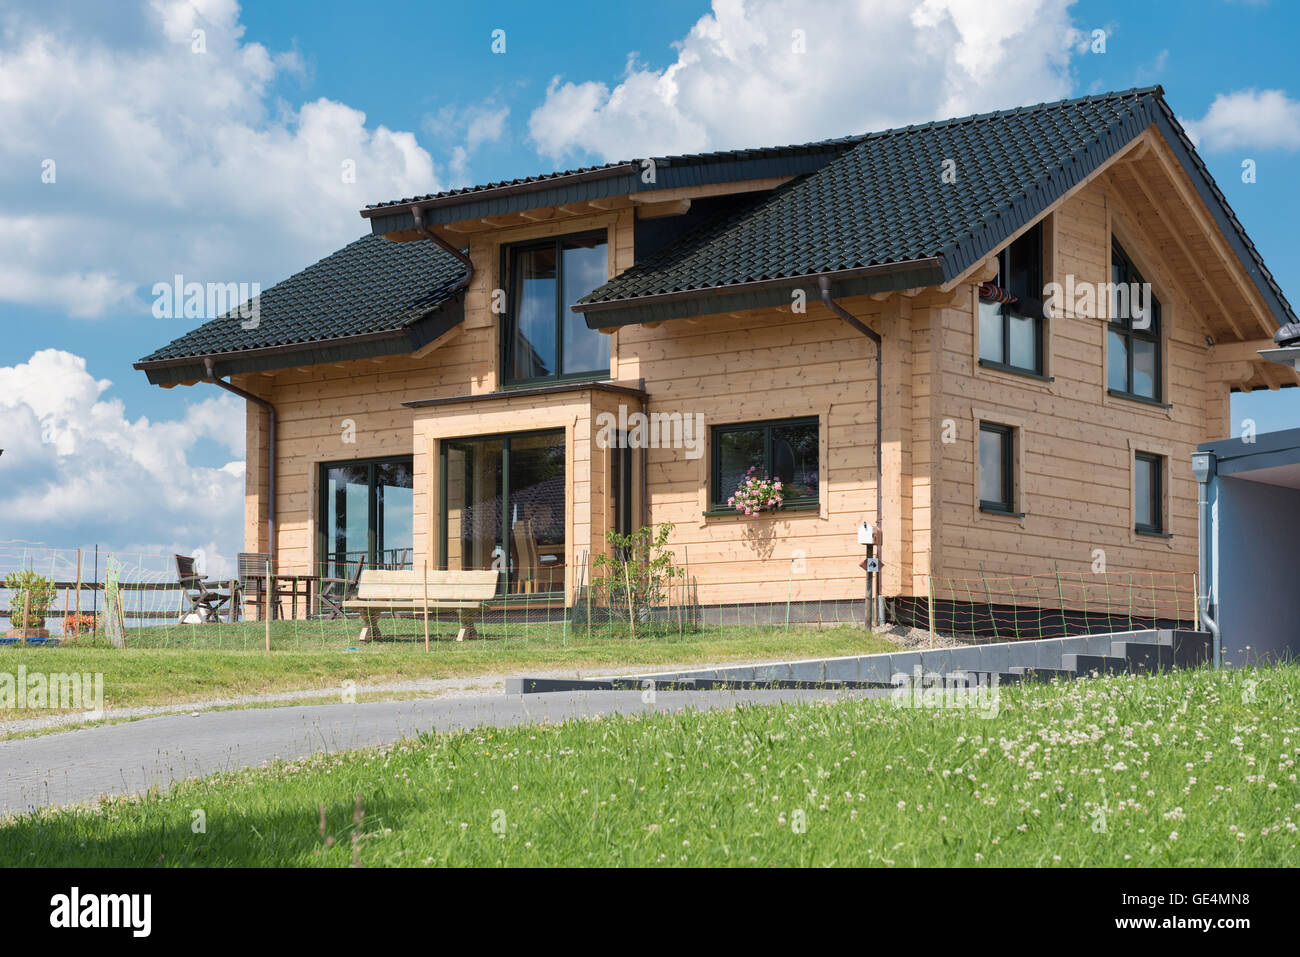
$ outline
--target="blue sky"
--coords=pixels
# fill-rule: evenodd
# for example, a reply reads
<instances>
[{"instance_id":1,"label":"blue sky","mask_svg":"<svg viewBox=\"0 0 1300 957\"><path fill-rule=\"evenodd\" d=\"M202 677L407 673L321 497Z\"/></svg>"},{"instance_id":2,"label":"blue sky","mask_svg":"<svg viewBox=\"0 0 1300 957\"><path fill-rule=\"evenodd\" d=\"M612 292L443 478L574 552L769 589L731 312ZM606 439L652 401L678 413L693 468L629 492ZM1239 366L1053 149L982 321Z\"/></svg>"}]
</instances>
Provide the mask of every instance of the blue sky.
<instances>
[{"instance_id":1,"label":"blue sky","mask_svg":"<svg viewBox=\"0 0 1300 957\"><path fill-rule=\"evenodd\" d=\"M809 3L774 1L632 4L257 2L240 7L231 0L35 0L6 4L0 15L0 259L0 391L0 447L9 447L0 470L0 536L72 545L95 541L163 548L204 534L185 515L199 503L234 521L242 508L240 410L211 388L160 390L131 368L131 362L186 330L187 322L151 315L151 285L181 272L187 279L273 283L365 232L360 206L401 195L634 156L811 139L1156 82L1201 143L1202 155L1285 291L1300 300L1300 250L1291 235L1300 215L1300 87L1289 68L1300 27L1300 4L1213 1L1133 3L1044 0ZM1235 398L1234 423L1251 416L1261 431L1300 425L1300 389ZM793 60L787 55L793 31L803 31L809 55ZM131 502L151 482L160 490L147 513ZM339 183L339 158L356 160L357 183ZM1256 160L1257 182L1241 182L1241 161ZM1103 54L1088 48L1093 29L1107 32ZM43 162L56 161L57 181L42 183ZM494 30L505 30L505 53L492 52ZM115 482L121 495L95 492L99 481ZM240 543L220 540L210 548L227 555ZM193 30L204 30L205 50L193 50Z\"/></svg>"}]
</instances>

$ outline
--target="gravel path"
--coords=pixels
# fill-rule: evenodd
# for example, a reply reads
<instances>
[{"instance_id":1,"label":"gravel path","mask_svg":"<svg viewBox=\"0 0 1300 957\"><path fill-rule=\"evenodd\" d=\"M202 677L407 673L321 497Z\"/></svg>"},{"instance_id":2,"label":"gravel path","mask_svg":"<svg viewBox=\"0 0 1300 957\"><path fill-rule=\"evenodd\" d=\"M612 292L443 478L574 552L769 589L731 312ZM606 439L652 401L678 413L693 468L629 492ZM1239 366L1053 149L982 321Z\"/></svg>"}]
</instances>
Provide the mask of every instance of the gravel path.
<instances>
[{"instance_id":1,"label":"gravel path","mask_svg":"<svg viewBox=\"0 0 1300 957\"><path fill-rule=\"evenodd\" d=\"M737 704L887 695L888 691L767 690L763 691L658 692L650 703L637 691L585 691L508 697L499 693L400 701L302 706L179 714L0 742L0 818L49 806L82 803L107 794L129 794L220 771L312 754L385 744L425 732L555 721L617 713L672 712L688 708L730 707Z\"/></svg>"},{"instance_id":2,"label":"gravel path","mask_svg":"<svg viewBox=\"0 0 1300 957\"><path fill-rule=\"evenodd\" d=\"M106 708L102 714L91 719L83 711L0 721L0 739L9 734L108 721L290 702L300 702L311 699L344 701L341 683L329 687L294 690L188 701L170 704ZM460 697L503 693L507 674L489 673L484 675L434 679L421 679L369 684L356 683L354 690L357 695L426 693L430 695L454 695ZM626 666L594 669L528 670L530 677L587 678L607 675L685 670L707 666L687 663L647 666L639 669ZM757 662L727 662L727 666L761 663Z\"/></svg>"}]
</instances>

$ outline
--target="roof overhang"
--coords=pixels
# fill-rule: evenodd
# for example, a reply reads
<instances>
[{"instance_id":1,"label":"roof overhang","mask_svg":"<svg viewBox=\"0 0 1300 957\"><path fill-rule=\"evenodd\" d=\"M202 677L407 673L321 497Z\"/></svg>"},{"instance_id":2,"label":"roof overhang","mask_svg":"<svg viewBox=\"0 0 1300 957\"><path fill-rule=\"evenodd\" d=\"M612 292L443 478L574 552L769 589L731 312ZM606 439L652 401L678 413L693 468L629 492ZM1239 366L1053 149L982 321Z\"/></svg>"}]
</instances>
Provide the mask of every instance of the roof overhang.
<instances>
[{"instance_id":1,"label":"roof overhang","mask_svg":"<svg viewBox=\"0 0 1300 957\"><path fill-rule=\"evenodd\" d=\"M635 160L607 167L452 194L362 209L359 214L370 222L373 234L391 236L416 230L412 209L420 208L425 225L431 227L553 206L565 205L671 189L799 175L813 172L847 148L844 143L828 143L822 148L801 148L798 152L776 155L760 155L719 161L715 159L653 159L653 181L645 181L648 160Z\"/></svg>"},{"instance_id":2,"label":"roof overhang","mask_svg":"<svg viewBox=\"0 0 1300 957\"><path fill-rule=\"evenodd\" d=\"M844 298L935 285L942 283L945 271L941 257L875 265L853 269L686 290L613 301L574 304L571 310L584 314L589 329L610 329L634 324L790 305L792 289L804 289L811 301L819 300L818 279L824 275L831 279L833 297Z\"/></svg>"},{"instance_id":3,"label":"roof overhang","mask_svg":"<svg viewBox=\"0 0 1300 957\"><path fill-rule=\"evenodd\" d=\"M207 379L206 360L214 360L214 375L218 377L361 359L412 354L423 348L461 323L464 317L463 304L457 299L443 305L435 311L400 329L229 352L135 362L133 368L144 371L150 384L167 386Z\"/></svg>"},{"instance_id":4,"label":"roof overhang","mask_svg":"<svg viewBox=\"0 0 1300 957\"><path fill-rule=\"evenodd\" d=\"M1239 437L1203 443L1198 446L1198 451L1211 453L1215 459L1215 473L1220 476L1300 489L1300 428L1257 434L1249 441Z\"/></svg>"}]
</instances>

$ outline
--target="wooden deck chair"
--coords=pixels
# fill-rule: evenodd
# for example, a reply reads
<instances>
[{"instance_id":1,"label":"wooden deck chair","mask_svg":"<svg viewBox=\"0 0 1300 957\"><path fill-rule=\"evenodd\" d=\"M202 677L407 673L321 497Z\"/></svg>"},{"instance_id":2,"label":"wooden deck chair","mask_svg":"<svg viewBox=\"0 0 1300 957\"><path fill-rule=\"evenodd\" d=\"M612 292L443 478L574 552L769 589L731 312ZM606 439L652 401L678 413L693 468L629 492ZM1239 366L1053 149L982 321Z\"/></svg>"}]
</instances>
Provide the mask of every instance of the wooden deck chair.
<instances>
[{"instance_id":1,"label":"wooden deck chair","mask_svg":"<svg viewBox=\"0 0 1300 957\"><path fill-rule=\"evenodd\" d=\"M334 619L347 617L342 603L355 597L359 580L366 560L364 555L358 558L351 574L345 578L329 577L320 579L318 591L321 615Z\"/></svg>"},{"instance_id":2,"label":"wooden deck chair","mask_svg":"<svg viewBox=\"0 0 1300 957\"><path fill-rule=\"evenodd\" d=\"M178 580L183 594L189 605L189 610L181 612L181 621L189 624L192 616L197 619L196 623L220 622L221 607L232 598L230 591L222 591L216 583L206 581L196 571L196 563L195 558L177 554L175 558Z\"/></svg>"}]
</instances>

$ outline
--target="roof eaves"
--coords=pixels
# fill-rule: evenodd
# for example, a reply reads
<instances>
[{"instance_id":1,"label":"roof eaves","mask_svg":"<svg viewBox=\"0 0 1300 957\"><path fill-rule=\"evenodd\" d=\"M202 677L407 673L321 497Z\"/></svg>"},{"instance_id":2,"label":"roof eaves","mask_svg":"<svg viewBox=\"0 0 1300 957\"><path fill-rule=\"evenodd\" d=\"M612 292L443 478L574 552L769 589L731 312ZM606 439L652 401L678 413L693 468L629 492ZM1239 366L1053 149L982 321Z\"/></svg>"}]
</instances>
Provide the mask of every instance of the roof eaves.
<instances>
[{"instance_id":1,"label":"roof eaves","mask_svg":"<svg viewBox=\"0 0 1300 957\"><path fill-rule=\"evenodd\" d=\"M463 303L459 296L427 310L396 328L343 336L246 349L197 354L134 362L133 368L144 371L150 383L158 385L205 378L207 360L214 360L216 376L265 371L354 359L409 354L440 337L462 322L464 317Z\"/></svg>"},{"instance_id":2,"label":"roof eaves","mask_svg":"<svg viewBox=\"0 0 1300 957\"><path fill-rule=\"evenodd\" d=\"M941 257L930 258L842 270L698 288L624 299L575 304L570 309L584 314L589 329L606 329L646 322L668 320L790 305L790 289L806 287L811 298L818 298L817 280L824 275L832 279L832 296L849 297L939 284L944 273Z\"/></svg>"}]
</instances>

